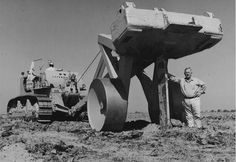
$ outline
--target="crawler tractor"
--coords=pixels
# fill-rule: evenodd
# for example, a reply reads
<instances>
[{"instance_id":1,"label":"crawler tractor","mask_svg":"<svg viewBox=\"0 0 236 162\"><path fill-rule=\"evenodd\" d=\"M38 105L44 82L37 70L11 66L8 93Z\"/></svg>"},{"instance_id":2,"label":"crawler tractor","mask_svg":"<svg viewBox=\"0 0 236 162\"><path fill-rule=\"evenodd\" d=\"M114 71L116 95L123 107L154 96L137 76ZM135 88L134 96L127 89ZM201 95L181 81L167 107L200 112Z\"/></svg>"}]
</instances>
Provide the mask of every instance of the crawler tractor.
<instances>
[{"instance_id":1,"label":"crawler tractor","mask_svg":"<svg viewBox=\"0 0 236 162\"><path fill-rule=\"evenodd\" d=\"M31 66L29 71L27 71L27 75L23 72L21 73L20 84L20 95L12 99L8 103L7 108L7 112L10 117L17 118L25 117L28 119L35 119L40 122L50 122L53 120L81 120L86 118L86 103L85 98L86 94L86 87L83 83L79 76L77 72L64 71L63 69L56 69L51 61L49 64L49 67L43 72L41 71L42 67L40 69L39 75L35 74L35 69L34 64L42 59L32 61Z\"/></svg>"}]
</instances>

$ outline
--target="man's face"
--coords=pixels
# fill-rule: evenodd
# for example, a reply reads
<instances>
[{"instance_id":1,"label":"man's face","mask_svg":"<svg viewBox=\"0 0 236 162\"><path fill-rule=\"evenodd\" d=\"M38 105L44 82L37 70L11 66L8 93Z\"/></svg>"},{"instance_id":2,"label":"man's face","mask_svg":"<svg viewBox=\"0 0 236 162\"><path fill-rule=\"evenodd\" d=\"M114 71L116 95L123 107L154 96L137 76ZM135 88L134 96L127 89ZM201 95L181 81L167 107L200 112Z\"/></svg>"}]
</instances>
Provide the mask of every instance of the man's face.
<instances>
[{"instance_id":1,"label":"man's face","mask_svg":"<svg viewBox=\"0 0 236 162\"><path fill-rule=\"evenodd\" d=\"M186 69L184 73L186 79L190 79L192 75L192 73L191 69Z\"/></svg>"}]
</instances>

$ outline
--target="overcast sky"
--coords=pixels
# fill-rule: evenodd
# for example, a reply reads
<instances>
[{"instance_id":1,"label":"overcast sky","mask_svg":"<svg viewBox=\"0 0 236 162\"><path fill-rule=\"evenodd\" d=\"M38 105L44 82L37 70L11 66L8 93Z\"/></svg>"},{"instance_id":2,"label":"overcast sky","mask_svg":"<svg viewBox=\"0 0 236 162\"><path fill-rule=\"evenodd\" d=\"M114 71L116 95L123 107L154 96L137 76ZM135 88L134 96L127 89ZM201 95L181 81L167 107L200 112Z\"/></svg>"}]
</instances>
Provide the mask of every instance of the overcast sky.
<instances>
[{"instance_id":1,"label":"overcast sky","mask_svg":"<svg viewBox=\"0 0 236 162\"><path fill-rule=\"evenodd\" d=\"M6 106L9 99L19 94L19 80L20 72L28 70L31 62L34 59L43 58L46 63L49 60L54 60L55 66L82 73L86 67L91 61L99 50L97 43L97 35L100 33L110 33L110 25L115 19L117 10L124 0L0 0L0 104L0 112L5 112ZM153 9L154 7L163 8L169 11L187 13L201 15L206 11L213 12L216 17L221 19L224 33L223 40L210 49L204 51L181 59L169 61L169 72L183 78L183 69L188 66L192 67L194 76L206 82L208 88L206 95L202 96L202 110L219 109L231 109L235 108L235 4L235 0L135 0L136 7L139 8ZM147 104L141 88L136 78L131 81L131 87L129 105L129 111L147 111ZM88 87L91 83L97 61L85 76L84 80ZM151 72L153 67L149 67L147 71Z\"/></svg>"}]
</instances>

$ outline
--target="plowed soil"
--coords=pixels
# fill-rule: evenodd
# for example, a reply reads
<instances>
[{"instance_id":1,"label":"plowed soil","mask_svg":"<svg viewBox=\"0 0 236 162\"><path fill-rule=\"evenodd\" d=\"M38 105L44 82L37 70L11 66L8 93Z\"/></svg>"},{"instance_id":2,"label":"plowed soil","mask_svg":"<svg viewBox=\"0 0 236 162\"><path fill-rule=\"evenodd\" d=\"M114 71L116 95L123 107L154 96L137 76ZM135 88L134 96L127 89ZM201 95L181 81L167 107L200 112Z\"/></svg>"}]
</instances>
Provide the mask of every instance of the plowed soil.
<instances>
[{"instance_id":1,"label":"plowed soil","mask_svg":"<svg viewBox=\"0 0 236 162\"><path fill-rule=\"evenodd\" d=\"M158 125L150 123L147 113L130 113L124 127L124 131L118 133L110 132L97 132L91 129L88 122L80 122L68 121L60 122L56 121L49 124L43 124L31 121L15 120L8 119L4 114L0 118L0 162L30 162L34 161L39 162L73 162L82 161L86 162L97 161L106 162L111 161L118 162L122 161L127 162L177 161L181 162L188 161L194 162L195 161L224 162L235 161L235 112L219 112L203 113L202 122L204 127L201 129L184 127L178 120L172 120L173 127L166 129L162 129Z\"/></svg>"}]
</instances>

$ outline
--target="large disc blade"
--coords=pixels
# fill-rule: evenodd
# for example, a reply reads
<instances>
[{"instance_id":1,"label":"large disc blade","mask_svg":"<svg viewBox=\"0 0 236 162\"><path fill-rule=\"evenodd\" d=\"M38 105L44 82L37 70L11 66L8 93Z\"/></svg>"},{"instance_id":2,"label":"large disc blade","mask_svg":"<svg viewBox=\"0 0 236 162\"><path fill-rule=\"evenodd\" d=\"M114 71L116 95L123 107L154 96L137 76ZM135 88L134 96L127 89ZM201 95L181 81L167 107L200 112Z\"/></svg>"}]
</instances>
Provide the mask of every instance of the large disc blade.
<instances>
[{"instance_id":1,"label":"large disc blade","mask_svg":"<svg viewBox=\"0 0 236 162\"><path fill-rule=\"evenodd\" d=\"M121 131L123 128L124 123L126 119L128 102L126 98L123 96L125 96L125 91L123 85L119 79L112 79L105 78L101 79L95 79L91 84L88 96L88 114L89 122L92 128L98 131Z\"/></svg>"}]
</instances>

